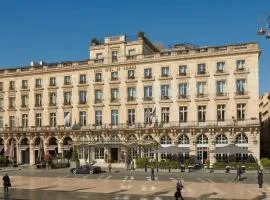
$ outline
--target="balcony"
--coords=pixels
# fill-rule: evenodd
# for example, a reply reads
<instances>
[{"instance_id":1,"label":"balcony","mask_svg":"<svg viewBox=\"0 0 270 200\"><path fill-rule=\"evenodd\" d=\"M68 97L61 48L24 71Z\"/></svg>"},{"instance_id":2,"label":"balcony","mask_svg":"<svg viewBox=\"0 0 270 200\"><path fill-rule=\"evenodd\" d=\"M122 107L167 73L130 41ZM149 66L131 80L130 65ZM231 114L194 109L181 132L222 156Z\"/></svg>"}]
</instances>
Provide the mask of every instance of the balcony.
<instances>
[{"instance_id":1,"label":"balcony","mask_svg":"<svg viewBox=\"0 0 270 200\"><path fill-rule=\"evenodd\" d=\"M205 72L199 72L195 74L195 77L209 77L209 75L210 77L209 72L203 71Z\"/></svg>"},{"instance_id":2,"label":"balcony","mask_svg":"<svg viewBox=\"0 0 270 200\"><path fill-rule=\"evenodd\" d=\"M146 75L148 76L143 76L145 77L141 80L144 82L145 81L154 81L155 80L153 76L151 75Z\"/></svg>"},{"instance_id":3,"label":"balcony","mask_svg":"<svg viewBox=\"0 0 270 200\"><path fill-rule=\"evenodd\" d=\"M113 106L120 106L120 102L119 98L115 97L112 97L110 100L110 104L108 105Z\"/></svg>"},{"instance_id":4,"label":"balcony","mask_svg":"<svg viewBox=\"0 0 270 200\"><path fill-rule=\"evenodd\" d=\"M71 83L72 82L64 82L64 85L63 83L62 88L72 88L73 87Z\"/></svg>"},{"instance_id":5,"label":"balcony","mask_svg":"<svg viewBox=\"0 0 270 200\"><path fill-rule=\"evenodd\" d=\"M55 108L56 107L56 103L54 103L50 102L49 104L49 108Z\"/></svg>"},{"instance_id":6,"label":"balcony","mask_svg":"<svg viewBox=\"0 0 270 200\"><path fill-rule=\"evenodd\" d=\"M153 98L154 97L147 96L143 98L143 100L144 102L142 103L154 103Z\"/></svg>"},{"instance_id":7,"label":"balcony","mask_svg":"<svg viewBox=\"0 0 270 200\"><path fill-rule=\"evenodd\" d=\"M94 102L96 104L102 104L103 102L103 100L101 99L95 99Z\"/></svg>"},{"instance_id":8,"label":"balcony","mask_svg":"<svg viewBox=\"0 0 270 200\"><path fill-rule=\"evenodd\" d=\"M234 74L245 74L249 73L249 70L247 68L243 67L235 69Z\"/></svg>"},{"instance_id":9,"label":"balcony","mask_svg":"<svg viewBox=\"0 0 270 200\"><path fill-rule=\"evenodd\" d=\"M104 59L102 58L97 58L99 59L95 59L93 60L94 64L103 64L104 63Z\"/></svg>"},{"instance_id":10,"label":"balcony","mask_svg":"<svg viewBox=\"0 0 270 200\"><path fill-rule=\"evenodd\" d=\"M29 106L25 104L22 104L21 107L21 111L25 111L29 110Z\"/></svg>"},{"instance_id":11,"label":"balcony","mask_svg":"<svg viewBox=\"0 0 270 200\"><path fill-rule=\"evenodd\" d=\"M56 84L52 85L50 85L49 84L48 89L57 89L58 88Z\"/></svg>"},{"instance_id":12,"label":"balcony","mask_svg":"<svg viewBox=\"0 0 270 200\"><path fill-rule=\"evenodd\" d=\"M172 103L173 102L171 98L172 97L170 97L166 95L162 95L160 98L160 103Z\"/></svg>"},{"instance_id":13,"label":"balcony","mask_svg":"<svg viewBox=\"0 0 270 200\"><path fill-rule=\"evenodd\" d=\"M16 92L16 88L14 87L9 87L9 92Z\"/></svg>"},{"instance_id":14,"label":"balcony","mask_svg":"<svg viewBox=\"0 0 270 200\"><path fill-rule=\"evenodd\" d=\"M124 81L127 83L137 82L138 81L136 77L134 76L136 75L131 75L133 76L128 76L126 80Z\"/></svg>"},{"instance_id":15,"label":"balcony","mask_svg":"<svg viewBox=\"0 0 270 200\"><path fill-rule=\"evenodd\" d=\"M131 105L136 105L137 103L137 101L135 100L137 100L135 96L129 96L128 95L126 104Z\"/></svg>"},{"instance_id":16,"label":"balcony","mask_svg":"<svg viewBox=\"0 0 270 200\"><path fill-rule=\"evenodd\" d=\"M130 55L126 56L126 58L127 61L133 60L136 60L137 59L137 55Z\"/></svg>"},{"instance_id":17,"label":"balcony","mask_svg":"<svg viewBox=\"0 0 270 200\"><path fill-rule=\"evenodd\" d=\"M250 98L248 92L246 91L236 91L235 94L235 98L238 99L246 99Z\"/></svg>"},{"instance_id":18,"label":"balcony","mask_svg":"<svg viewBox=\"0 0 270 200\"><path fill-rule=\"evenodd\" d=\"M167 74L162 74L159 78L159 80L169 80L173 79L171 75Z\"/></svg>"},{"instance_id":19,"label":"balcony","mask_svg":"<svg viewBox=\"0 0 270 200\"><path fill-rule=\"evenodd\" d=\"M9 105L8 110L13 111L15 111L16 110L15 105Z\"/></svg>"},{"instance_id":20,"label":"balcony","mask_svg":"<svg viewBox=\"0 0 270 200\"><path fill-rule=\"evenodd\" d=\"M186 94L179 94L178 97L178 101L181 102L186 102L191 101L190 98L190 96Z\"/></svg>"},{"instance_id":21,"label":"balcony","mask_svg":"<svg viewBox=\"0 0 270 200\"><path fill-rule=\"evenodd\" d=\"M110 82L108 83L113 84L120 84L121 81L120 81L118 77L111 77Z\"/></svg>"},{"instance_id":22,"label":"balcony","mask_svg":"<svg viewBox=\"0 0 270 200\"><path fill-rule=\"evenodd\" d=\"M198 93L196 96L195 102L196 101L209 101L210 100L208 96L208 94L204 93Z\"/></svg>"},{"instance_id":23,"label":"balcony","mask_svg":"<svg viewBox=\"0 0 270 200\"><path fill-rule=\"evenodd\" d=\"M228 71L227 73L226 70L223 70L220 69L216 70L216 71L214 75L215 76L220 76L229 75Z\"/></svg>"},{"instance_id":24,"label":"balcony","mask_svg":"<svg viewBox=\"0 0 270 200\"><path fill-rule=\"evenodd\" d=\"M85 100L79 100L79 103L77 104L82 105L86 105L87 103L87 101Z\"/></svg>"},{"instance_id":25,"label":"balcony","mask_svg":"<svg viewBox=\"0 0 270 200\"><path fill-rule=\"evenodd\" d=\"M178 73L176 78L179 79L189 78L190 77L189 73L185 72L180 72Z\"/></svg>"},{"instance_id":26,"label":"balcony","mask_svg":"<svg viewBox=\"0 0 270 200\"><path fill-rule=\"evenodd\" d=\"M28 86L22 86L21 89L21 91L30 91L30 90Z\"/></svg>"}]
</instances>

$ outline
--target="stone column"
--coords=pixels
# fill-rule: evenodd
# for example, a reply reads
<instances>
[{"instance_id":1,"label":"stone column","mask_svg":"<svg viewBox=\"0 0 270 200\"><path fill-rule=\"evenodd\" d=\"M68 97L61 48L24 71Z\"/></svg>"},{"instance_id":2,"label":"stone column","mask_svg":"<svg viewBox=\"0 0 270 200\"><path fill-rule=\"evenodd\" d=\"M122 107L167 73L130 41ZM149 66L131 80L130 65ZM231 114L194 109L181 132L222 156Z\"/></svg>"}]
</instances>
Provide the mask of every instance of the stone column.
<instances>
[{"instance_id":1,"label":"stone column","mask_svg":"<svg viewBox=\"0 0 270 200\"><path fill-rule=\"evenodd\" d=\"M212 164L216 162L215 155L216 154L211 152L214 151L216 149L215 142L214 138L211 137L209 141L209 158L208 158L210 162L210 164Z\"/></svg>"},{"instance_id":2,"label":"stone column","mask_svg":"<svg viewBox=\"0 0 270 200\"><path fill-rule=\"evenodd\" d=\"M21 152L23 150L19 149L19 144L16 144L16 149L17 159L17 163L22 163Z\"/></svg>"},{"instance_id":3,"label":"stone column","mask_svg":"<svg viewBox=\"0 0 270 200\"><path fill-rule=\"evenodd\" d=\"M35 163L35 156L34 143L30 143L29 146L29 163L30 165L34 165Z\"/></svg>"},{"instance_id":4,"label":"stone column","mask_svg":"<svg viewBox=\"0 0 270 200\"><path fill-rule=\"evenodd\" d=\"M110 147L105 146L104 149L104 162L108 162L111 158ZM107 154L107 158L106 160L106 156Z\"/></svg>"},{"instance_id":5,"label":"stone column","mask_svg":"<svg viewBox=\"0 0 270 200\"><path fill-rule=\"evenodd\" d=\"M63 142L58 142L58 147L57 145L58 149L58 154L62 154L62 158L63 156Z\"/></svg>"}]
</instances>

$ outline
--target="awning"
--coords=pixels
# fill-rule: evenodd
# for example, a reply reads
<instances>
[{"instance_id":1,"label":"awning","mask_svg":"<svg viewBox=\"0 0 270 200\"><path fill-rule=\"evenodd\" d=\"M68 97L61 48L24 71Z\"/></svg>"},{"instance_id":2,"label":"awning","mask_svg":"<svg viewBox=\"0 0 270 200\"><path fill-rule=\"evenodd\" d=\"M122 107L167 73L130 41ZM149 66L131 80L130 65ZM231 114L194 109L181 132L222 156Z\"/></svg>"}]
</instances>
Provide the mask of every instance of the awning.
<instances>
[{"instance_id":1,"label":"awning","mask_svg":"<svg viewBox=\"0 0 270 200\"><path fill-rule=\"evenodd\" d=\"M168 147L162 147L158 149L153 151L153 153L173 153L177 154L180 153L187 153L189 152L189 148L187 147L182 147L170 146Z\"/></svg>"},{"instance_id":2,"label":"awning","mask_svg":"<svg viewBox=\"0 0 270 200\"><path fill-rule=\"evenodd\" d=\"M229 144L229 145L222 147L216 147L216 149L211 151L210 152L210 153L225 154L247 154L251 152L245 147L239 147L234 144Z\"/></svg>"}]
</instances>

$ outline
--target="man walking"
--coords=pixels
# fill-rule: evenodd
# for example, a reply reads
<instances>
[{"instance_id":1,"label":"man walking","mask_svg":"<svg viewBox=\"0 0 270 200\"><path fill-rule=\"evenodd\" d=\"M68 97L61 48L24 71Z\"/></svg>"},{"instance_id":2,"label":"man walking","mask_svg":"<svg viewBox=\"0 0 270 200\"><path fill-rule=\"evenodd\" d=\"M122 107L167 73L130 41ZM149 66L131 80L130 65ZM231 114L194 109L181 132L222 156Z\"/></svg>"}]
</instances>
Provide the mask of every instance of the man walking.
<instances>
[{"instance_id":1,"label":"man walking","mask_svg":"<svg viewBox=\"0 0 270 200\"><path fill-rule=\"evenodd\" d=\"M258 182L259 188L262 188L263 182L263 174L261 169L259 169L258 172Z\"/></svg>"},{"instance_id":2,"label":"man walking","mask_svg":"<svg viewBox=\"0 0 270 200\"><path fill-rule=\"evenodd\" d=\"M1 179L3 180L4 192L8 192L8 187L10 187L11 186L10 179L8 175L9 174L5 174L3 178Z\"/></svg>"},{"instance_id":3,"label":"man walking","mask_svg":"<svg viewBox=\"0 0 270 200\"><path fill-rule=\"evenodd\" d=\"M235 179L236 181L238 179L240 182L241 178L241 169L239 164L237 167L237 171Z\"/></svg>"},{"instance_id":4,"label":"man walking","mask_svg":"<svg viewBox=\"0 0 270 200\"><path fill-rule=\"evenodd\" d=\"M181 200L184 200L182 196L181 191L184 187L181 181L181 180L178 179L176 186L176 191L174 197L175 195L175 200L179 200L177 199L181 198Z\"/></svg>"},{"instance_id":5,"label":"man walking","mask_svg":"<svg viewBox=\"0 0 270 200\"><path fill-rule=\"evenodd\" d=\"M109 173L111 173L112 166L110 161L108 165Z\"/></svg>"},{"instance_id":6,"label":"man walking","mask_svg":"<svg viewBox=\"0 0 270 200\"><path fill-rule=\"evenodd\" d=\"M152 167L151 170L151 180L155 180L154 169L154 167Z\"/></svg>"}]
</instances>

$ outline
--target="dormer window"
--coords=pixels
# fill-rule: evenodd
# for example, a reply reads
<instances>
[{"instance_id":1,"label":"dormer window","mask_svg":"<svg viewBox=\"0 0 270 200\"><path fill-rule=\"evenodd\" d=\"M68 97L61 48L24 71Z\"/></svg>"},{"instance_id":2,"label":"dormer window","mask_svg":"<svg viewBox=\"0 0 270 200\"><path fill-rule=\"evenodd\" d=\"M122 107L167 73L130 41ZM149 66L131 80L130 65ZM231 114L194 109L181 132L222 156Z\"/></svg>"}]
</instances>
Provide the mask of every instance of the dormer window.
<instances>
[{"instance_id":1,"label":"dormer window","mask_svg":"<svg viewBox=\"0 0 270 200\"><path fill-rule=\"evenodd\" d=\"M244 70L245 68L245 60L237 60L236 64L237 66L236 65L236 70Z\"/></svg>"}]
</instances>

